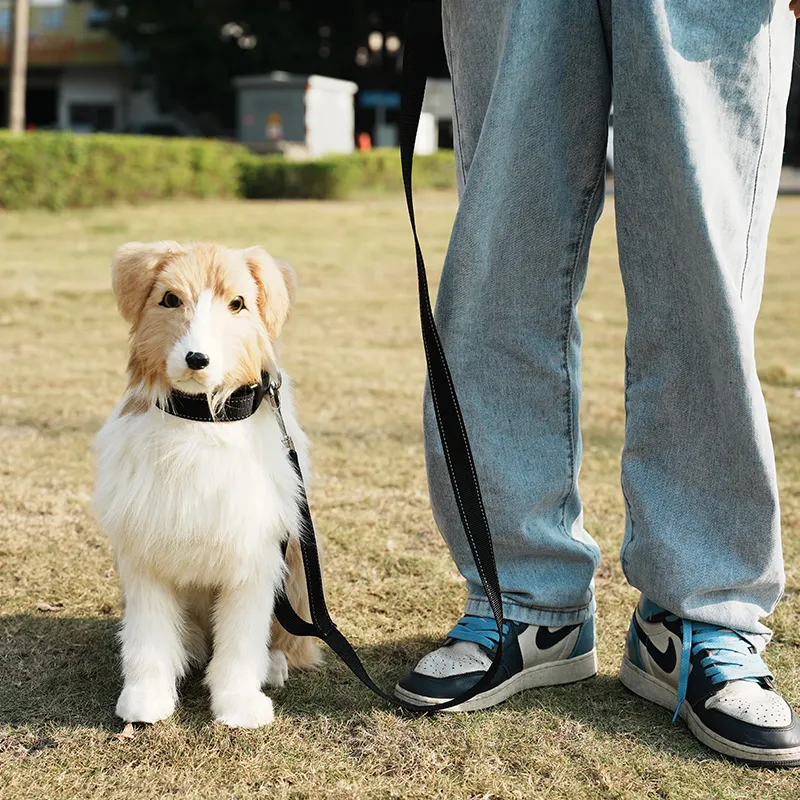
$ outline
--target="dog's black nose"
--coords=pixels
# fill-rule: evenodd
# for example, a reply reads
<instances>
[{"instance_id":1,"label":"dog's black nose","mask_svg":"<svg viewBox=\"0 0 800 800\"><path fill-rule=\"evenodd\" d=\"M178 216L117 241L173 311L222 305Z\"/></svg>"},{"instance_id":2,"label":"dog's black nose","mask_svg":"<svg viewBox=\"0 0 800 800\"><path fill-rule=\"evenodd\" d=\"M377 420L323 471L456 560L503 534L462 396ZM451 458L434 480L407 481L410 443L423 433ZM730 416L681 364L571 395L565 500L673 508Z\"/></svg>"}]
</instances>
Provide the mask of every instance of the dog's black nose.
<instances>
[{"instance_id":1,"label":"dog's black nose","mask_svg":"<svg viewBox=\"0 0 800 800\"><path fill-rule=\"evenodd\" d=\"M210 359L206 354L197 352L190 352L186 354L185 360L189 368L193 370L202 370L210 363Z\"/></svg>"}]
</instances>

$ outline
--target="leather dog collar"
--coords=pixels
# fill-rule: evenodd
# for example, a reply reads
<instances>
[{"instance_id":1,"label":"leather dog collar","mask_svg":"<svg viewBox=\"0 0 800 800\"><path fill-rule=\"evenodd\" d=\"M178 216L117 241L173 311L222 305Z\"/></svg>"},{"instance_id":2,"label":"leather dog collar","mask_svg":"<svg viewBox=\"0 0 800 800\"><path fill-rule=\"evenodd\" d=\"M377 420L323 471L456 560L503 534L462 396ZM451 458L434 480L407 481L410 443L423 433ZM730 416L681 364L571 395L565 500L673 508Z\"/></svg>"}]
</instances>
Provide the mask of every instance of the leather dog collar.
<instances>
[{"instance_id":1,"label":"leather dog collar","mask_svg":"<svg viewBox=\"0 0 800 800\"><path fill-rule=\"evenodd\" d=\"M165 403L157 402L157 406L167 413L180 418L204 422L228 422L244 420L255 414L272 385L269 373L263 372L260 383L241 387L231 394L219 410L213 416L206 394L189 394L176 389L172 390ZM280 377L278 377L275 388L280 387Z\"/></svg>"}]
</instances>

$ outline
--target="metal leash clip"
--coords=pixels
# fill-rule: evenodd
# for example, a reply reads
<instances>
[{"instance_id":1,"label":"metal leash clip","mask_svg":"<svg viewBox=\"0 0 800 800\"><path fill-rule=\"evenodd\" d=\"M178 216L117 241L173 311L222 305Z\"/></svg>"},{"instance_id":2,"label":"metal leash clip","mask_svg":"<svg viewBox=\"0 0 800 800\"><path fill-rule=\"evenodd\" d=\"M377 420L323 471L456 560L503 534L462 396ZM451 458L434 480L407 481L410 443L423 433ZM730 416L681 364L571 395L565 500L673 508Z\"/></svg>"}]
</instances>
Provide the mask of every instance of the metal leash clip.
<instances>
[{"instance_id":1,"label":"metal leash clip","mask_svg":"<svg viewBox=\"0 0 800 800\"><path fill-rule=\"evenodd\" d=\"M294 450L294 444L292 439L287 432L280 405L280 396L279 392L282 382L282 377L279 372L276 379L270 379L266 392L268 400L274 411L282 437L282 442L288 450Z\"/></svg>"}]
</instances>

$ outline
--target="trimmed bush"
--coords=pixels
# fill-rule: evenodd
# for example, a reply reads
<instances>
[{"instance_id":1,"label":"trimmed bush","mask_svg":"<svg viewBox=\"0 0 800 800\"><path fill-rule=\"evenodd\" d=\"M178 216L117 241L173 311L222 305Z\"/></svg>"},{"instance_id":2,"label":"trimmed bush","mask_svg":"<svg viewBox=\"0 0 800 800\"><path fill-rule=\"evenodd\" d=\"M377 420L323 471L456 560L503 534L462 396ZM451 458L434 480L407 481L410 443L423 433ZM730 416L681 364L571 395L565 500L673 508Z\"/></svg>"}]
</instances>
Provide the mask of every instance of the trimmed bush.
<instances>
[{"instance_id":1,"label":"trimmed bush","mask_svg":"<svg viewBox=\"0 0 800 800\"><path fill-rule=\"evenodd\" d=\"M305 161L290 161L278 155L258 156L239 145L219 141L102 134L78 134L55 132L37 132L16 136L0 131L0 207L7 209L85 207L121 202L134 203L177 197L221 197L322 199L341 198L366 193L398 192L403 188L399 150L379 150ZM456 183L453 153L445 151L429 156L417 156L414 161L414 183L416 188L453 188Z\"/></svg>"},{"instance_id":2,"label":"trimmed bush","mask_svg":"<svg viewBox=\"0 0 800 800\"><path fill-rule=\"evenodd\" d=\"M175 197L231 196L238 193L238 163L247 151L240 146L216 141L102 134L86 135L55 132L38 132L15 136L3 131L0 135L0 206L9 209L40 207L55 209L70 206L93 206L122 201L132 203Z\"/></svg>"},{"instance_id":3,"label":"trimmed bush","mask_svg":"<svg viewBox=\"0 0 800 800\"><path fill-rule=\"evenodd\" d=\"M346 156L309 161L289 161L279 155L258 156L250 155L241 160L239 166L240 194L246 198L257 199L275 198L324 199L341 198L351 194L362 185L361 164L351 156Z\"/></svg>"},{"instance_id":4,"label":"trimmed bush","mask_svg":"<svg viewBox=\"0 0 800 800\"><path fill-rule=\"evenodd\" d=\"M401 164L399 150L386 149L331 157L312 161L289 161L280 156L263 156L249 155L240 163L241 193L246 198L303 198L326 199L347 197L367 192L383 193L402 191ZM455 160L452 152L442 151L432 155L414 157L414 188L454 188L456 184Z\"/></svg>"},{"instance_id":5,"label":"trimmed bush","mask_svg":"<svg viewBox=\"0 0 800 800\"><path fill-rule=\"evenodd\" d=\"M362 186L367 189L373 188L384 191L403 190L400 153L398 149L380 149L365 153L361 153L353 156L362 160L364 173ZM415 188L456 188L456 169L453 151L442 150L430 155L415 155L413 162L413 180Z\"/></svg>"}]
</instances>

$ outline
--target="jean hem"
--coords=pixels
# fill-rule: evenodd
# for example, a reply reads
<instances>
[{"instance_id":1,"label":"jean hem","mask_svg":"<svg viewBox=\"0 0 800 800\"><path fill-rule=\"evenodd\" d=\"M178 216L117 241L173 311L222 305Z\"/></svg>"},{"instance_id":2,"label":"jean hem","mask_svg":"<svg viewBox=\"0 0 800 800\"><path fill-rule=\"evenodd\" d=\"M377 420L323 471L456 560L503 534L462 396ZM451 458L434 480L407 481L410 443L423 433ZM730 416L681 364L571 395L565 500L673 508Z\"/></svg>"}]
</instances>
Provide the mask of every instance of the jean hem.
<instances>
[{"instance_id":1,"label":"jean hem","mask_svg":"<svg viewBox=\"0 0 800 800\"><path fill-rule=\"evenodd\" d=\"M503 604L504 618L513 621L528 624L558 627L583 623L593 615L595 608L593 599L588 605L575 608L561 609L541 608L526 606L504 599ZM488 617L492 617L493 613L488 602L485 598L470 597L467 602L465 612L469 615Z\"/></svg>"}]
</instances>

